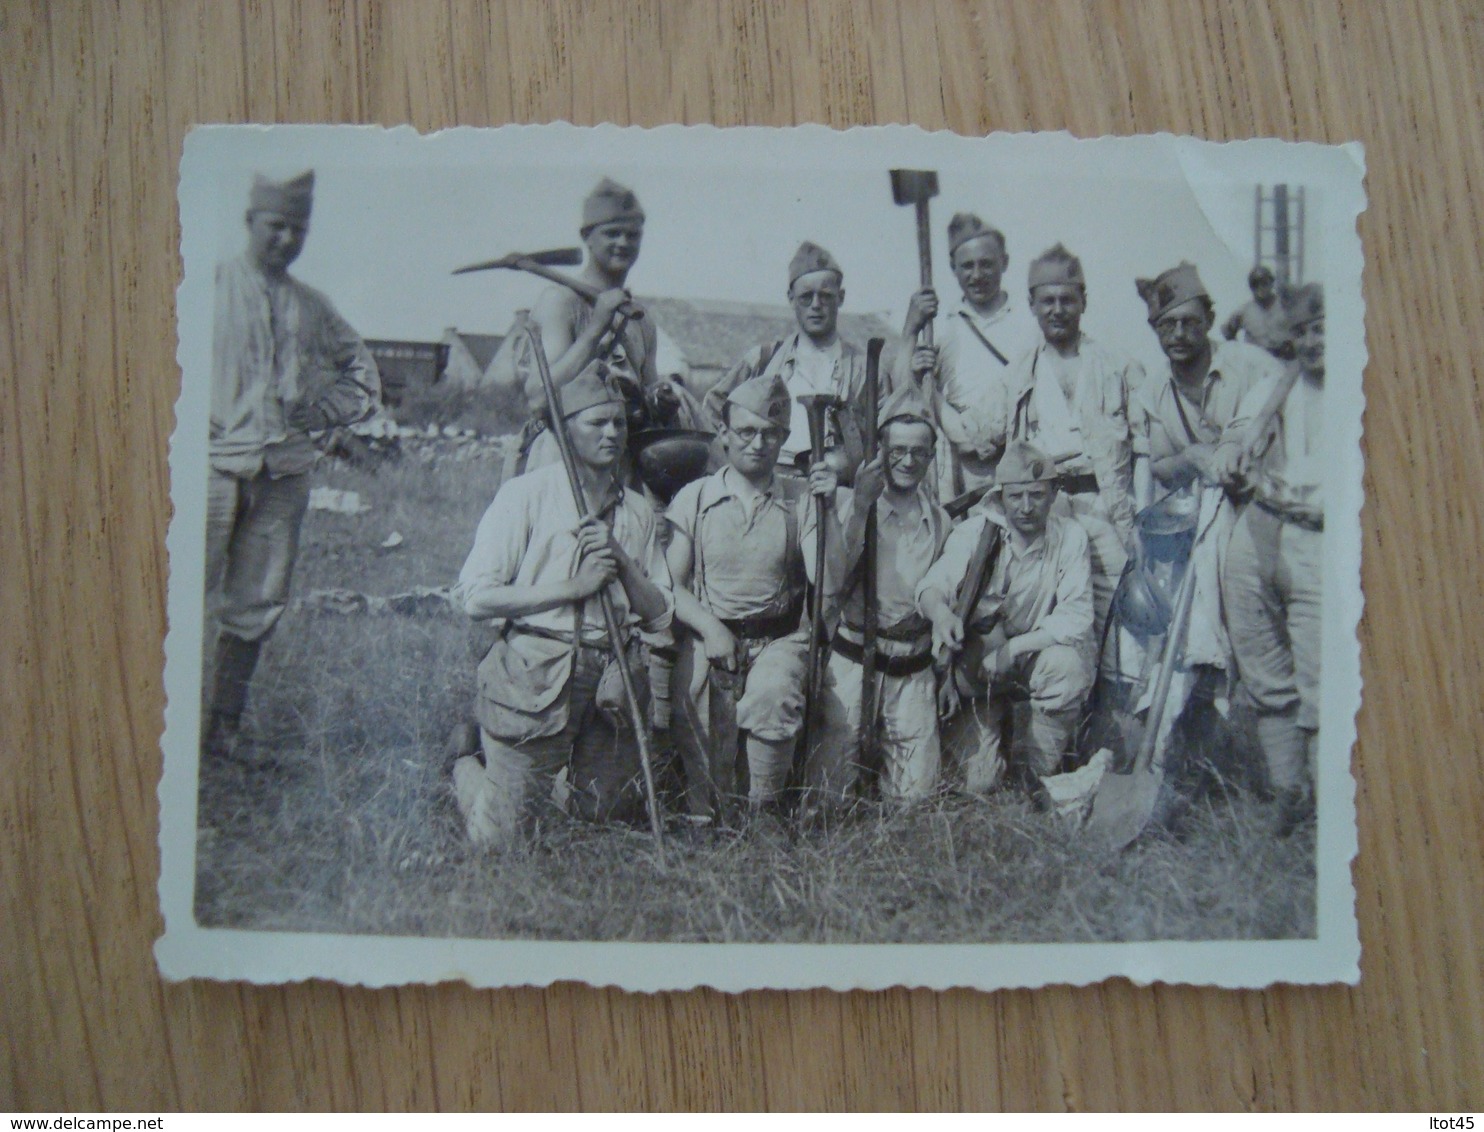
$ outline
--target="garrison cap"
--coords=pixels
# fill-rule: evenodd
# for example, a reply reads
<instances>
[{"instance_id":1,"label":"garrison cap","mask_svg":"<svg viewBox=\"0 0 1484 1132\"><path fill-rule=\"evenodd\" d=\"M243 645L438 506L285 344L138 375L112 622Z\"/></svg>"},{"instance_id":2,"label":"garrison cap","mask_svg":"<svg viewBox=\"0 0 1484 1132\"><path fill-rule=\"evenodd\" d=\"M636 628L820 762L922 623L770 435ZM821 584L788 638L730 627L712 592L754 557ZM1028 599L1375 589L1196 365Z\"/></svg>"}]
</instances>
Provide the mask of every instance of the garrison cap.
<instances>
[{"instance_id":1,"label":"garrison cap","mask_svg":"<svg viewBox=\"0 0 1484 1132\"><path fill-rule=\"evenodd\" d=\"M274 182L260 174L255 174L249 197L249 211L259 211L272 212L302 223L308 221L311 212L315 174L310 170L283 182Z\"/></svg>"},{"instance_id":2,"label":"garrison cap","mask_svg":"<svg viewBox=\"0 0 1484 1132\"><path fill-rule=\"evenodd\" d=\"M558 397L564 419L590 408L611 403L625 405L626 401L622 391L606 362L598 358L590 363L570 382L558 390Z\"/></svg>"},{"instance_id":3,"label":"garrison cap","mask_svg":"<svg viewBox=\"0 0 1484 1132\"><path fill-rule=\"evenodd\" d=\"M787 387L781 378L776 374L770 377L762 375L756 376L740 384L727 395L727 402L747 410L781 428L789 428L791 412L791 400Z\"/></svg>"},{"instance_id":4,"label":"garrison cap","mask_svg":"<svg viewBox=\"0 0 1484 1132\"><path fill-rule=\"evenodd\" d=\"M895 421L910 423L924 423L932 427L933 421L929 410L920 392L914 383L906 383L884 401L878 413L877 424L878 431L883 430L889 424Z\"/></svg>"},{"instance_id":5,"label":"garrison cap","mask_svg":"<svg viewBox=\"0 0 1484 1132\"><path fill-rule=\"evenodd\" d=\"M1148 321L1152 324L1170 310L1195 298L1203 298L1210 302L1209 294L1200 279L1195 266L1183 261L1176 266L1162 273L1153 280L1137 279L1135 284L1139 294L1149 307Z\"/></svg>"},{"instance_id":6,"label":"garrison cap","mask_svg":"<svg viewBox=\"0 0 1484 1132\"><path fill-rule=\"evenodd\" d=\"M797 279L806 274L821 271L833 271L843 280L843 271L838 262L829 251L807 240L801 244L790 262L788 284L790 288Z\"/></svg>"},{"instance_id":7,"label":"garrison cap","mask_svg":"<svg viewBox=\"0 0 1484 1132\"><path fill-rule=\"evenodd\" d=\"M599 183L584 201L581 232L584 236L593 228L603 224L622 221L643 224L645 215L633 191L605 177Z\"/></svg>"},{"instance_id":8,"label":"garrison cap","mask_svg":"<svg viewBox=\"0 0 1484 1132\"><path fill-rule=\"evenodd\" d=\"M1287 296L1286 309L1290 328L1296 330L1308 323L1325 318L1324 298L1322 285L1318 283L1308 283L1293 289Z\"/></svg>"},{"instance_id":9,"label":"garrison cap","mask_svg":"<svg viewBox=\"0 0 1484 1132\"><path fill-rule=\"evenodd\" d=\"M1005 247L1005 239L1000 231L988 225L976 214L961 212L954 215L948 224L948 239L950 259L959 246L968 241L984 235L992 235L997 239L1002 249Z\"/></svg>"},{"instance_id":10,"label":"garrison cap","mask_svg":"<svg viewBox=\"0 0 1484 1132\"><path fill-rule=\"evenodd\" d=\"M1039 285L1058 284L1076 285L1085 289L1085 279L1080 260L1061 244L1058 243L1031 262L1028 272L1028 290L1033 291Z\"/></svg>"},{"instance_id":11,"label":"garrison cap","mask_svg":"<svg viewBox=\"0 0 1484 1132\"><path fill-rule=\"evenodd\" d=\"M1055 481L1057 473L1054 462L1036 447L1022 441L1010 441L997 467L994 486L998 489L1006 486Z\"/></svg>"}]
</instances>

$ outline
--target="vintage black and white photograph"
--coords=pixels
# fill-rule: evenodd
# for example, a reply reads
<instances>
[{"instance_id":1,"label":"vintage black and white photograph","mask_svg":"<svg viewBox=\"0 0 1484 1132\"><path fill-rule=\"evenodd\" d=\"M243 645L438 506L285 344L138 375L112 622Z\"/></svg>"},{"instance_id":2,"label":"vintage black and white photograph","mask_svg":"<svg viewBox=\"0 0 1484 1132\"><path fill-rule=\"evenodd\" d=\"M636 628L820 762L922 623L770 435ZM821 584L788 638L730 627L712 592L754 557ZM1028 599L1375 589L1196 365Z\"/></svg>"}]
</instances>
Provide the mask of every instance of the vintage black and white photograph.
<instances>
[{"instance_id":1,"label":"vintage black and white photograph","mask_svg":"<svg viewBox=\"0 0 1484 1132\"><path fill-rule=\"evenodd\" d=\"M330 126L197 128L186 141L181 173L180 397L174 438L159 963L166 976L394 983L460 978L485 986L576 979L628 987L1023 986L1128 978L1232 985L1355 980L1359 958L1351 887L1360 592L1363 157L1358 147L1054 135L953 136L910 129L586 129L556 125L442 132Z\"/></svg>"}]
</instances>

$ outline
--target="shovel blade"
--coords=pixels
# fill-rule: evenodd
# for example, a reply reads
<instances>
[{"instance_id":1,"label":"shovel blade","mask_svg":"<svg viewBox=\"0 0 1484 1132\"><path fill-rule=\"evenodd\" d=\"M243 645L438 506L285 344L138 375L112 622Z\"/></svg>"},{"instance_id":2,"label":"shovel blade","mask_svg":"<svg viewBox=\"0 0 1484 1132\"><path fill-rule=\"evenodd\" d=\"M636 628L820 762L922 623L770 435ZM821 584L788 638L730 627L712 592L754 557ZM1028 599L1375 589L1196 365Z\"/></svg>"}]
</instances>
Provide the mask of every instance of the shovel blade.
<instances>
[{"instance_id":1,"label":"shovel blade","mask_svg":"<svg viewBox=\"0 0 1484 1132\"><path fill-rule=\"evenodd\" d=\"M1153 814L1163 775L1150 771L1134 771L1127 774L1108 774L1101 780L1085 830L1091 836L1103 841L1110 849L1121 849L1134 841L1148 824Z\"/></svg>"},{"instance_id":2,"label":"shovel blade","mask_svg":"<svg viewBox=\"0 0 1484 1132\"><path fill-rule=\"evenodd\" d=\"M913 205L935 197L939 192L937 171L895 169L889 171L894 201L897 205Z\"/></svg>"}]
</instances>

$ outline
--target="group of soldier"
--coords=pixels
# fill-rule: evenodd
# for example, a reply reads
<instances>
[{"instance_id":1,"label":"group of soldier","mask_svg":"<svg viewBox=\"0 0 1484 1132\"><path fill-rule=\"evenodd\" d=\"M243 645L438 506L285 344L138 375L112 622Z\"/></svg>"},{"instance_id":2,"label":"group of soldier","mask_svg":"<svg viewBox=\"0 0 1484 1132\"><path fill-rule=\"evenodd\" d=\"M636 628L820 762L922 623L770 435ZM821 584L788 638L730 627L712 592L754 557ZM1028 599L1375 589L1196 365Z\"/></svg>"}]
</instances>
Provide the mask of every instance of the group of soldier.
<instances>
[{"instance_id":1,"label":"group of soldier","mask_svg":"<svg viewBox=\"0 0 1484 1132\"><path fill-rule=\"evenodd\" d=\"M645 216L635 193L605 178L583 204L584 294L553 283L531 310L546 365L519 369L532 410L518 462L481 519L452 597L469 617L495 630L477 669L477 739L454 751L450 766L459 812L475 842L509 846L552 807L591 820L636 820L644 810L634 696L660 740L662 793L678 821L722 823L744 810L840 814L867 793L896 806L951 788L979 796L1011 783L1042 799L1046 780L1069 766L1096 682L1126 677L1121 638L1146 678L1169 624L1168 584L1142 596L1165 614L1140 635L1133 597L1150 553L1143 517L1200 514L1202 525L1177 573L1192 572L1194 610L1181 655L1189 711L1239 691L1252 711L1281 832L1312 815L1318 694L1323 445L1324 307L1317 285L1263 293L1216 338L1213 300L1188 262L1136 284L1167 364L1151 374L1081 331L1088 295L1080 260L1059 244L1030 262L1025 308L1001 286L1010 254L1005 235L970 213L953 216L946 237L961 300L947 311L927 288L911 296L901 336L887 341L873 382L865 353L838 333L846 274L831 252L805 241L787 267L787 294L798 329L751 351L713 389L696 391L657 372L655 331L624 287L641 248ZM249 253L218 272L208 585L220 593L218 663L205 743L217 753L235 745L256 651L282 610L304 503L307 433L363 413L377 392L363 346L322 297L286 276L307 227L311 181L258 181L247 216ZM655 422L703 429L716 437L708 471L661 500L636 475L635 431Z\"/></svg>"}]
</instances>

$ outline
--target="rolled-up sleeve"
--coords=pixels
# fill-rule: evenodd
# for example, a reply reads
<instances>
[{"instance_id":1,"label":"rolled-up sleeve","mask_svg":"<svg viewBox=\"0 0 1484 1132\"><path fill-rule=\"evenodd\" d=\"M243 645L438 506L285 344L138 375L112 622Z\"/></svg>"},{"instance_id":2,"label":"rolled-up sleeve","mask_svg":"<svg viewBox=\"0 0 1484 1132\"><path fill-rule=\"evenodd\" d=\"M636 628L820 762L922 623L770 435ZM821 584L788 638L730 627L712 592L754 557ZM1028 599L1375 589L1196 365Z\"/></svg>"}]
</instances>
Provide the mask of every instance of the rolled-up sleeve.
<instances>
[{"instance_id":1,"label":"rolled-up sleeve","mask_svg":"<svg viewBox=\"0 0 1484 1132\"><path fill-rule=\"evenodd\" d=\"M915 592L915 601L919 612L926 614L924 599L931 592L938 592L951 606L966 574L983 531L989 520L983 514L969 518L950 532L938 557L917 585Z\"/></svg>"},{"instance_id":2,"label":"rolled-up sleeve","mask_svg":"<svg viewBox=\"0 0 1484 1132\"><path fill-rule=\"evenodd\" d=\"M452 593L454 603L473 619L483 619L482 609L486 608L492 592L513 583L530 537L530 514L518 480L512 480L501 487L478 524L473 546L464 564Z\"/></svg>"}]
</instances>

